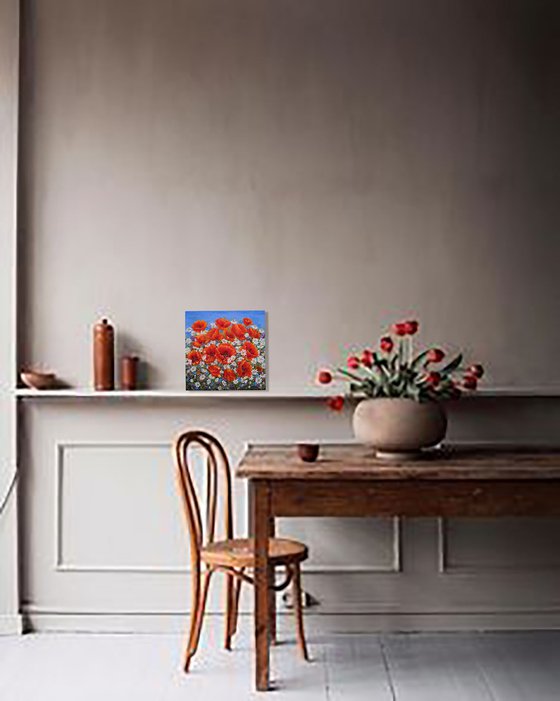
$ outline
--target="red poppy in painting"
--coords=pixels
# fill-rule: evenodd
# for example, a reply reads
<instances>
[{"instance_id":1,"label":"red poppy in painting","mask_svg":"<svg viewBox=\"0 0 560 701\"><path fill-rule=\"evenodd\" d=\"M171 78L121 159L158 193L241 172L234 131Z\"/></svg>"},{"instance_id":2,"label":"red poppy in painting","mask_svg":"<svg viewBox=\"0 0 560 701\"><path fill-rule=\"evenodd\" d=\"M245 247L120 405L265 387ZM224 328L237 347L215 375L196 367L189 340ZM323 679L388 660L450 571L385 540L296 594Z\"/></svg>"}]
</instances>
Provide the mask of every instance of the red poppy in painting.
<instances>
[{"instance_id":1,"label":"red poppy in painting","mask_svg":"<svg viewBox=\"0 0 560 701\"><path fill-rule=\"evenodd\" d=\"M259 352L255 345L251 342L247 341L243 343L243 348L248 358L256 358L259 354Z\"/></svg>"},{"instance_id":2,"label":"red poppy in painting","mask_svg":"<svg viewBox=\"0 0 560 701\"><path fill-rule=\"evenodd\" d=\"M208 338L207 334L199 334L199 335L195 337L192 344L198 347L202 346L207 342Z\"/></svg>"},{"instance_id":3,"label":"red poppy in painting","mask_svg":"<svg viewBox=\"0 0 560 701\"><path fill-rule=\"evenodd\" d=\"M207 333L206 335L208 340L216 341L221 339L221 335L219 330L215 328L211 328Z\"/></svg>"},{"instance_id":4,"label":"red poppy in painting","mask_svg":"<svg viewBox=\"0 0 560 701\"><path fill-rule=\"evenodd\" d=\"M234 381L236 376L234 372L234 371L229 368L226 368L223 373L223 377L226 381L230 382Z\"/></svg>"},{"instance_id":5,"label":"red poppy in painting","mask_svg":"<svg viewBox=\"0 0 560 701\"><path fill-rule=\"evenodd\" d=\"M243 339L246 335L247 334L247 330L243 325L239 324L233 324L231 328L233 332L238 339Z\"/></svg>"},{"instance_id":6,"label":"red poppy in painting","mask_svg":"<svg viewBox=\"0 0 560 701\"><path fill-rule=\"evenodd\" d=\"M217 349L218 355L218 359L223 363L229 363L235 354L235 349L232 345L225 343L220 343Z\"/></svg>"},{"instance_id":7,"label":"red poppy in painting","mask_svg":"<svg viewBox=\"0 0 560 701\"><path fill-rule=\"evenodd\" d=\"M214 344L207 346L204 353L204 357L206 362L214 362L218 354L218 350L216 345Z\"/></svg>"},{"instance_id":8,"label":"red poppy in painting","mask_svg":"<svg viewBox=\"0 0 560 701\"><path fill-rule=\"evenodd\" d=\"M254 312L232 311L217 311L215 312L187 312L185 329L186 377L187 389L205 390L220 389L265 389L267 367L264 363L266 331L259 325L260 318L246 316Z\"/></svg>"},{"instance_id":9,"label":"red poppy in painting","mask_svg":"<svg viewBox=\"0 0 560 701\"><path fill-rule=\"evenodd\" d=\"M194 365L198 365L201 361L202 360L202 356L200 352L195 350L191 350L187 355L187 359Z\"/></svg>"},{"instance_id":10,"label":"red poppy in painting","mask_svg":"<svg viewBox=\"0 0 560 701\"><path fill-rule=\"evenodd\" d=\"M252 367L251 363L247 360L243 360L238 363L237 368L237 373L239 377L251 377L252 373Z\"/></svg>"}]
</instances>

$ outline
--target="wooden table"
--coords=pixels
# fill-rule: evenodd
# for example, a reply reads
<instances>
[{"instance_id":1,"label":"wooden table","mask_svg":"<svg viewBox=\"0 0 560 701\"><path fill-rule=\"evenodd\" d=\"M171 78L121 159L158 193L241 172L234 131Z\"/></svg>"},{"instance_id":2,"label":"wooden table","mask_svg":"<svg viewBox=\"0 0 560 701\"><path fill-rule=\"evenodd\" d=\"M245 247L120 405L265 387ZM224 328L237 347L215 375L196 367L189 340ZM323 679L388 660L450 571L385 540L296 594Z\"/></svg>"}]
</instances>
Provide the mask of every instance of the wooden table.
<instances>
[{"instance_id":1,"label":"wooden table","mask_svg":"<svg viewBox=\"0 0 560 701\"><path fill-rule=\"evenodd\" d=\"M273 598L268 585L272 575L267 549L269 535L274 534L274 517L365 517L369 516L440 517L560 516L560 449L550 450L485 447L448 447L418 461L386 462L373 458L371 450L359 445L324 445L317 463L304 463L297 456L294 445L261 445L249 446L236 471L236 477L249 479L251 535L255 538L256 557L255 578L255 619L256 689L264 691L270 689L270 638L272 627Z\"/></svg>"}]
</instances>

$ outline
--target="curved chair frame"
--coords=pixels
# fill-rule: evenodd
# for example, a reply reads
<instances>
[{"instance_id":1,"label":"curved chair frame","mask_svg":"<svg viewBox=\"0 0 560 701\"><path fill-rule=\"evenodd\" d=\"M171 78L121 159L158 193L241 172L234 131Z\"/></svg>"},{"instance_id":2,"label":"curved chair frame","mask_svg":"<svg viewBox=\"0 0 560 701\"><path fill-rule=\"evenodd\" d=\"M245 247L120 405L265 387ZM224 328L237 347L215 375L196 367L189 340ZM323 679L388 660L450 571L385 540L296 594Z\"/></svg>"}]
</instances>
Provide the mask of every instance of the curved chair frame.
<instances>
[{"instance_id":1,"label":"curved chair frame","mask_svg":"<svg viewBox=\"0 0 560 701\"><path fill-rule=\"evenodd\" d=\"M216 532L220 476L223 484L222 493L223 503L224 535L220 542L233 540L232 484L229 460L221 443L212 434L199 430L191 430L181 434L174 443L174 454L178 489L180 493L189 534L192 584L192 605L190 630L184 656L184 671L188 672L191 660L198 647L211 577L217 570L227 575L226 594L225 648L231 651L231 640L237 629L238 608L242 582L254 584L253 578L245 572L246 567L236 567L227 563L227 556L223 564L204 563L204 547L216 542ZM272 589L279 591L287 588L292 582L298 646L304 658L308 660L303 624L300 561L280 561L276 564L286 566L286 578L280 585L271 584ZM199 445L206 453L206 471L207 495L205 523L202 518L198 497L189 466L188 450L191 445ZM203 563L207 567L202 571Z\"/></svg>"}]
</instances>

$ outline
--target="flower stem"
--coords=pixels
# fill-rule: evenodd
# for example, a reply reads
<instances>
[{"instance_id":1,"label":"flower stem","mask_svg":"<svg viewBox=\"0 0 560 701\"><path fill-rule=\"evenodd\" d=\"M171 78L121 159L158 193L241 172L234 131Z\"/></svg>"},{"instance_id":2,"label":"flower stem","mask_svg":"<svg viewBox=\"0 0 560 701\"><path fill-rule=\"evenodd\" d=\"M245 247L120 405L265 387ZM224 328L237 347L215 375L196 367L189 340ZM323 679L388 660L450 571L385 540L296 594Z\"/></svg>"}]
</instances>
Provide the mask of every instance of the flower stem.
<instances>
[{"instance_id":1,"label":"flower stem","mask_svg":"<svg viewBox=\"0 0 560 701\"><path fill-rule=\"evenodd\" d=\"M352 373L341 368L337 368L337 372L338 372L349 377L354 380L361 383L364 382L364 378L360 376L352 374Z\"/></svg>"}]
</instances>

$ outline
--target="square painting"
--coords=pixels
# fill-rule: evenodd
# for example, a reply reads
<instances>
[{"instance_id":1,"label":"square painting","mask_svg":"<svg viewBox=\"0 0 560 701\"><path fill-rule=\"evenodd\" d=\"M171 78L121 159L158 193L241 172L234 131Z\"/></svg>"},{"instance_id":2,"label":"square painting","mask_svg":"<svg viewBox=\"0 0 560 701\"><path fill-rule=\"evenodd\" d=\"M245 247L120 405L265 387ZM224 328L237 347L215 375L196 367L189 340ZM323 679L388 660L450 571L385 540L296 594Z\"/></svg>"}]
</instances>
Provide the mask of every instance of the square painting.
<instances>
[{"instance_id":1,"label":"square painting","mask_svg":"<svg viewBox=\"0 0 560 701\"><path fill-rule=\"evenodd\" d=\"M213 390L266 390L266 315L264 311L246 310L237 311L185 311L185 331L186 389L196 391Z\"/></svg>"}]
</instances>

